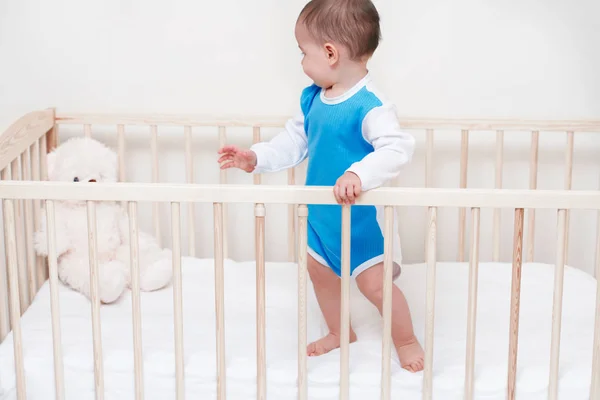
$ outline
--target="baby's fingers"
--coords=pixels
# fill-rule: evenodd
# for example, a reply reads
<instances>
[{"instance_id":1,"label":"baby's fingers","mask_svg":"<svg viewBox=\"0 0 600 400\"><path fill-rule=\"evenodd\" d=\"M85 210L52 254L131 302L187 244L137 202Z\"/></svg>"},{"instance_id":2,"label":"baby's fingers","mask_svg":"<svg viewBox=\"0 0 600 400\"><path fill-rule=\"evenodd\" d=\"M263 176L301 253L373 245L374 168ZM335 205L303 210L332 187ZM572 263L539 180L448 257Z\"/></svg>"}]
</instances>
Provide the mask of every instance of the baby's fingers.
<instances>
[{"instance_id":1,"label":"baby's fingers","mask_svg":"<svg viewBox=\"0 0 600 400\"><path fill-rule=\"evenodd\" d=\"M339 196L342 204L348 204L348 197L347 193L348 185L345 183L341 183L339 189Z\"/></svg>"},{"instance_id":2,"label":"baby's fingers","mask_svg":"<svg viewBox=\"0 0 600 400\"><path fill-rule=\"evenodd\" d=\"M226 145L219 149L218 154L231 153L235 153L239 151L239 149L237 146L233 145Z\"/></svg>"},{"instance_id":3,"label":"baby's fingers","mask_svg":"<svg viewBox=\"0 0 600 400\"><path fill-rule=\"evenodd\" d=\"M233 160L234 158L234 154L228 153L226 154L225 154L218 159L218 163L221 163L228 160Z\"/></svg>"},{"instance_id":4,"label":"baby's fingers","mask_svg":"<svg viewBox=\"0 0 600 400\"><path fill-rule=\"evenodd\" d=\"M361 185L357 184L354 184L350 189L353 199L352 203L354 204L356 199L358 198L361 192Z\"/></svg>"},{"instance_id":5,"label":"baby's fingers","mask_svg":"<svg viewBox=\"0 0 600 400\"><path fill-rule=\"evenodd\" d=\"M221 170L237 167L238 169L239 167L235 161L233 160L227 160L227 161L221 164L220 167Z\"/></svg>"},{"instance_id":6,"label":"baby's fingers","mask_svg":"<svg viewBox=\"0 0 600 400\"><path fill-rule=\"evenodd\" d=\"M340 192L340 188L339 184L336 184L333 189L333 192L337 203L340 204L342 203L342 200L339 193Z\"/></svg>"},{"instance_id":7,"label":"baby's fingers","mask_svg":"<svg viewBox=\"0 0 600 400\"><path fill-rule=\"evenodd\" d=\"M355 200L355 188L353 184L349 184L346 189L346 190L347 197L349 204L354 204Z\"/></svg>"}]
</instances>

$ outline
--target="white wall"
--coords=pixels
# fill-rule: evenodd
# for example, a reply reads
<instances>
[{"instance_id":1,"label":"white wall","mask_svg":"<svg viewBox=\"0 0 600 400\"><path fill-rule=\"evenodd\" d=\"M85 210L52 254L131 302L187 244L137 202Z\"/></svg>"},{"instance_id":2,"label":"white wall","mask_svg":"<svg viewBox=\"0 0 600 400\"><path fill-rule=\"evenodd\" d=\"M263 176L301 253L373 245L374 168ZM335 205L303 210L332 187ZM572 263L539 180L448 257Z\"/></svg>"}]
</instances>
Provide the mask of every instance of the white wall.
<instances>
[{"instance_id":1,"label":"white wall","mask_svg":"<svg viewBox=\"0 0 600 400\"><path fill-rule=\"evenodd\" d=\"M300 66L300 54L293 35L293 25L304 0L179 1L175 2L107 0L99 3L70 0L13 2L0 2L0 127L4 127L22 114L36 108L57 107L59 112L90 111L288 115L296 110L300 88L309 83ZM557 118L600 118L600 29L598 25L600 2L593 0L562 1L536 0L495 2L489 1L380 1L375 1L382 17L383 41L370 67L380 87L396 102L402 115L415 116ZM600 145L600 135L576 135L574 189L596 189L599 170L596 159ZM564 135L542 134L540 149L540 188L559 188L563 186ZM581 212L572 214L570 263L591 272L596 216ZM470 162L469 187L493 187L493 134L473 132ZM505 187L527 188L528 134L520 132L507 134ZM456 186L458 177L459 132L440 133L436 155L436 186ZM161 180L184 181L183 136L179 131L161 130ZM129 180L150 181L147 131L128 130ZM231 209L230 226L239 230L232 238L232 257L250 259L253 250L251 206ZM213 131L195 135L196 173L199 182L218 182L214 151L217 145ZM404 253L408 261L422 260L424 231L423 212L402 211ZM554 260L555 215L551 212L539 212L536 258L547 263ZM286 251L279 221L286 216L284 206L268 209L267 243L270 259L284 259ZM440 259L453 259L456 255L457 210L445 210L441 216ZM212 246L210 206L198 206L198 245L202 256L212 256ZM401 185L423 185L423 149L420 145L415 161L400 180ZM491 210L482 212L482 257L489 258L491 250ZM512 214L508 210L503 217L503 258L510 260ZM114 145L114 127L94 127L96 136ZM251 177L234 171L229 181L251 183ZM266 183L284 184L285 173L263 178ZM240 143L250 143L248 131L231 136ZM82 131L63 129L61 139ZM168 211L165 205L162 225L168 227ZM416 133L419 145L425 143L422 132Z\"/></svg>"}]
</instances>

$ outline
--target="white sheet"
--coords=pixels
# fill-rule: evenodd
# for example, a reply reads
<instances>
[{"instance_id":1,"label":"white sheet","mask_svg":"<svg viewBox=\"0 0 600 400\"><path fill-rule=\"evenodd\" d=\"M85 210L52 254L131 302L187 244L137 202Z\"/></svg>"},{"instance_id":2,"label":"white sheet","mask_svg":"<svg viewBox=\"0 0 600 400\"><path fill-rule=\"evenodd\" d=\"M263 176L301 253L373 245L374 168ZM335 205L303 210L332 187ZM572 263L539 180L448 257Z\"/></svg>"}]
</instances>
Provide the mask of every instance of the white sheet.
<instances>
[{"instance_id":1,"label":"white sheet","mask_svg":"<svg viewBox=\"0 0 600 400\"><path fill-rule=\"evenodd\" d=\"M475 398L505 399L507 368L511 264L481 263L480 268L476 347ZM434 357L434 399L463 399L466 334L468 263L440 263L437 269ZM186 398L215 399L215 338L213 261L184 258L183 265ZM528 264L523 267L517 386L517 398L547 399L554 267L549 265ZM238 263L228 260L225 272L227 399L256 399L255 332L255 271L253 263ZM297 304L296 265L287 263L268 263L267 268L267 327L268 399L296 399ZM588 397L591 374L592 344L596 280L578 270L568 267L565 272L563 317L560 362L560 398L583 399ZM171 399L175 394L174 343L172 291L171 287L161 291L142 294L145 399ZM94 399L93 359L90 303L80 295L65 288L60 289L61 320L67 399ZM134 399L131 299L128 291L118 304L101 307L106 399ZM350 347L351 399L379 399L381 360L381 320L375 308L363 298L352 284L352 322L360 340ZM52 340L49 287L46 283L22 319L25 363L29 399L54 399ZM309 360L309 399L338 399L339 350ZM425 310L425 265L405 266L397 283L404 291L410 304L417 336L423 342ZM421 399L422 373L412 374L401 369L394 354L392 361L392 398ZM0 382L4 391L3 399L15 399L12 335L0 347ZM315 340L326 331L309 283L308 340Z\"/></svg>"}]
</instances>

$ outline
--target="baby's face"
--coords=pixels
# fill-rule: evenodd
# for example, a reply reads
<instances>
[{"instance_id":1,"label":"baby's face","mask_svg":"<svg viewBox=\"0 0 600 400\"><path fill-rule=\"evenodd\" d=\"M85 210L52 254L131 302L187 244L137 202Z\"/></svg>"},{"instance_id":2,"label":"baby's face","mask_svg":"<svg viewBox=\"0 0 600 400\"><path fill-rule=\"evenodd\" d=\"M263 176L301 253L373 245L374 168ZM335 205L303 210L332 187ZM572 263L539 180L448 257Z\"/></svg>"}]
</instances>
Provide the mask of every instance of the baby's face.
<instances>
[{"instance_id":1,"label":"baby's face","mask_svg":"<svg viewBox=\"0 0 600 400\"><path fill-rule=\"evenodd\" d=\"M331 87L335 82L335 75L333 67L336 60L332 60L328 53L326 46L318 43L312 38L302 22L296 24L295 34L298 45L303 55L302 62L304 73L320 87L325 88Z\"/></svg>"}]
</instances>

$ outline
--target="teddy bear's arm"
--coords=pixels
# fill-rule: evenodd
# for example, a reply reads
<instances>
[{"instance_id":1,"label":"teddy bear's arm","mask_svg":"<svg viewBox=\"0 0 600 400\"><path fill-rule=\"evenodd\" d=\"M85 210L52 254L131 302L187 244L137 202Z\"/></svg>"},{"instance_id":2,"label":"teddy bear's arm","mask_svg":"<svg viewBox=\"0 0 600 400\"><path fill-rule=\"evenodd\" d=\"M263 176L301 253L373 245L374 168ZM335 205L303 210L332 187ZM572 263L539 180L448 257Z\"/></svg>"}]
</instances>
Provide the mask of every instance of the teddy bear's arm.
<instances>
[{"instance_id":1,"label":"teddy bear's arm","mask_svg":"<svg viewBox=\"0 0 600 400\"><path fill-rule=\"evenodd\" d=\"M46 211L43 207L40 214L40 224L39 228L34 235L34 249L39 256L48 256L48 240L47 231L48 233L47 224ZM57 257L58 257L67 252L70 248L66 229L63 223L61 223L61 219L55 219L55 226L56 248Z\"/></svg>"}]
</instances>

